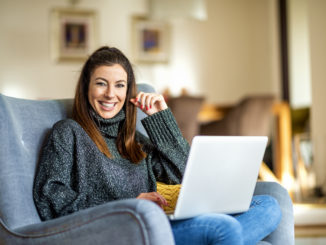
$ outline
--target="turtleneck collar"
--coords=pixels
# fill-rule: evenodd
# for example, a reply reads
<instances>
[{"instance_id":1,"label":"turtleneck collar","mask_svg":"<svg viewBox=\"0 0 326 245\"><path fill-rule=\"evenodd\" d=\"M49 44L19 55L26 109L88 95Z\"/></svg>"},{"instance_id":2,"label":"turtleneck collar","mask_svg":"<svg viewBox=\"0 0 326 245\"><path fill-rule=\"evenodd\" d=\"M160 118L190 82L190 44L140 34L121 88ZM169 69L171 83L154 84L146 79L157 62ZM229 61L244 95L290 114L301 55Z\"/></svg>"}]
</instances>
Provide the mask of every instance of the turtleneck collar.
<instances>
[{"instance_id":1,"label":"turtleneck collar","mask_svg":"<svg viewBox=\"0 0 326 245\"><path fill-rule=\"evenodd\" d=\"M101 133L105 136L117 137L119 130L120 124L122 124L124 122L125 118L125 114L124 109L120 110L117 115L112 118L108 119L105 119L103 118L97 113L92 109L91 112L91 116L93 117L94 121L98 127Z\"/></svg>"}]
</instances>

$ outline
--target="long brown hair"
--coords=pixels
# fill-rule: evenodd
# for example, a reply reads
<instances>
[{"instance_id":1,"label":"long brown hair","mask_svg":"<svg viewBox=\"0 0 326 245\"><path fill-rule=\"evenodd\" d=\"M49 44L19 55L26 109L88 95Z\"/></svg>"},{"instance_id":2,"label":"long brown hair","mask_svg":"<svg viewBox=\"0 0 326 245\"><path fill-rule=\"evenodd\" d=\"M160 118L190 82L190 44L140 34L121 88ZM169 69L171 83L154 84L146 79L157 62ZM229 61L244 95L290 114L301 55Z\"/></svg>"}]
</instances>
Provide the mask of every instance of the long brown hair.
<instances>
[{"instance_id":1,"label":"long brown hair","mask_svg":"<svg viewBox=\"0 0 326 245\"><path fill-rule=\"evenodd\" d=\"M134 163L139 163L146 155L142 150L140 144L135 141L136 123L137 108L128 101L136 96L136 85L134 73L130 62L122 52L116 48L104 46L95 51L88 59L85 63L83 67L77 84L73 108L73 119L79 123L98 147L101 152L109 158L113 158L105 141L91 115L92 108L88 100L88 93L90 80L91 76L95 69L102 65L111 66L115 64L121 65L127 73L127 91L125 103L122 110L125 110L126 118L118 134L116 144L120 155Z\"/></svg>"}]
</instances>

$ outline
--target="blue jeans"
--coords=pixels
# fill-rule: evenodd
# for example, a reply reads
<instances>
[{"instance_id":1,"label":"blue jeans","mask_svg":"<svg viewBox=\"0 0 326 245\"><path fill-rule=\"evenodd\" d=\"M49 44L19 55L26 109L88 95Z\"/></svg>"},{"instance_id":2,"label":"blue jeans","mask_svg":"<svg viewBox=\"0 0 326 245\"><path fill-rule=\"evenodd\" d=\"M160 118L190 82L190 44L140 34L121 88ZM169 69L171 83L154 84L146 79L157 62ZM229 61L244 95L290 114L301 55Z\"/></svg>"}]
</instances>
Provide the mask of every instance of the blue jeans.
<instances>
[{"instance_id":1,"label":"blue jeans","mask_svg":"<svg viewBox=\"0 0 326 245\"><path fill-rule=\"evenodd\" d=\"M253 198L249 210L244 213L232 215L213 213L198 216L194 218L176 221L171 221L172 229L176 245L226 245L243 245L256 244L276 229L281 219L282 214L277 200L270 196L266 195L253 196Z\"/></svg>"}]
</instances>

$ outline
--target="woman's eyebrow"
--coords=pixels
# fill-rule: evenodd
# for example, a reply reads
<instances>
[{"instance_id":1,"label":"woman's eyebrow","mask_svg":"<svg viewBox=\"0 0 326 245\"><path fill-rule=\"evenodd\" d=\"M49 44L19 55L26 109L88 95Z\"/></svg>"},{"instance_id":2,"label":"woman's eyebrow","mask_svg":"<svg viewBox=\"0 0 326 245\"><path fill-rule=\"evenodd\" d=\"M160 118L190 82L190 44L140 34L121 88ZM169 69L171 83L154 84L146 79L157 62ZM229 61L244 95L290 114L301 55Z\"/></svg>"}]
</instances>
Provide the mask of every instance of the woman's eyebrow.
<instances>
[{"instance_id":1,"label":"woman's eyebrow","mask_svg":"<svg viewBox=\"0 0 326 245\"><path fill-rule=\"evenodd\" d=\"M109 81L102 77L96 77L95 80L103 80L107 82Z\"/></svg>"},{"instance_id":2,"label":"woman's eyebrow","mask_svg":"<svg viewBox=\"0 0 326 245\"><path fill-rule=\"evenodd\" d=\"M98 80L102 80L108 83L110 82L106 79L102 77L97 77L96 76L95 81ZM119 80L115 81L115 83L127 83L127 81L123 80Z\"/></svg>"}]
</instances>

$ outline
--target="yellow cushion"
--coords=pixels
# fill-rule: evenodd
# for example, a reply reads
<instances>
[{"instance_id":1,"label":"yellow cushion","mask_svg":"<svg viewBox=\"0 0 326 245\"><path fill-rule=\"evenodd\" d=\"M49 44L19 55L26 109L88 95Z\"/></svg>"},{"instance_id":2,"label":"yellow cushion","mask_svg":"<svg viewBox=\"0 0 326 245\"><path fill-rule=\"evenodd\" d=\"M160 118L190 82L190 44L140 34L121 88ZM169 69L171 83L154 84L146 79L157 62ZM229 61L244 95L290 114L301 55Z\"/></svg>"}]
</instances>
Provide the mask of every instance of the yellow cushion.
<instances>
[{"instance_id":1,"label":"yellow cushion","mask_svg":"<svg viewBox=\"0 0 326 245\"><path fill-rule=\"evenodd\" d=\"M168 204L168 206L164 206L164 211L172 211L175 209L176 203L179 193L181 186L180 184L176 185L168 185L164 183L160 182L157 182L157 192L161 195L167 200Z\"/></svg>"}]
</instances>

